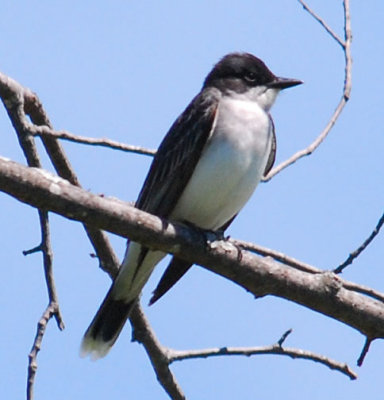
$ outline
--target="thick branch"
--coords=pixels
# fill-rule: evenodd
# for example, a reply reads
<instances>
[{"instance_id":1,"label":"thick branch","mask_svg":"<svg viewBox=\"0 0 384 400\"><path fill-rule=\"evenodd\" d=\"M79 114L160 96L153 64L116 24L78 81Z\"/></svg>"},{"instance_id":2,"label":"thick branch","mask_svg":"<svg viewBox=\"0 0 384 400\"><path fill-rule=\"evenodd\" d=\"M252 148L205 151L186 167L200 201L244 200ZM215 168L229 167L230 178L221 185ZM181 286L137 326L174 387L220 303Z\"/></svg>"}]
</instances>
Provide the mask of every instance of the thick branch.
<instances>
[{"instance_id":1,"label":"thick branch","mask_svg":"<svg viewBox=\"0 0 384 400\"><path fill-rule=\"evenodd\" d=\"M0 190L5 192L30 205L52 211L70 219L77 220L95 227L141 242L150 248L156 248L194 262L231 280L257 296L274 295L293 301L343 322L356 329L371 339L384 338L384 304L349 288L350 283L330 272L322 273L313 273L301 271L270 259L258 257L244 250L239 258L239 248L228 242L214 242L209 250L200 233L179 224L172 224L118 201L94 195L40 169L27 168L8 160L0 158Z\"/></svg>"}]
</instances>

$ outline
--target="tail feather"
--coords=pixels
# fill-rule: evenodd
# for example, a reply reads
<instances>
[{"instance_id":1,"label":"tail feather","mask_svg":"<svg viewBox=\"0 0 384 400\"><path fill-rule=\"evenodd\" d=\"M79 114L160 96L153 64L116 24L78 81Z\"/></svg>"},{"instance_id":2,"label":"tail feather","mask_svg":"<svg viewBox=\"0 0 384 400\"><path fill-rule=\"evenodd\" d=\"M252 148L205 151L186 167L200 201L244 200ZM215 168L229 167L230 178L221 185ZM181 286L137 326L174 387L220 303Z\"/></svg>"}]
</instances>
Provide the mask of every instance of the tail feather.
<instances>
[{"instance_id":1,"label":"tail feather","mask_svg":"<svg viewBox=\"0 0 384 400\"><path fill-rule=\"evenodd\" d=\"M109 292L103 302L91 323L84 336L82 341L80 353L81 357L89 356L94 360L104 357L109 351L117 339L125 323L129 316L131 311L137 300L126 302L122 300L117 300L112 297Z\"/></svg>"},{"instance_id":2,"label":"tail feather","mask_svg":"<svg viewBox=\"0 0 384 400\"><path fill-rule=\"evenodd\" d=\"M137 243L131 242L128 248L123 262L117 277L113 283L108 293L90 325L85 334L81 346L80 355L84 357L88 355L93 359L97 359L105 356L116 341L138 298L143 287L147 281L155 265L166 255L158 251L149 251Z\"/></svg>"}]
</instances>

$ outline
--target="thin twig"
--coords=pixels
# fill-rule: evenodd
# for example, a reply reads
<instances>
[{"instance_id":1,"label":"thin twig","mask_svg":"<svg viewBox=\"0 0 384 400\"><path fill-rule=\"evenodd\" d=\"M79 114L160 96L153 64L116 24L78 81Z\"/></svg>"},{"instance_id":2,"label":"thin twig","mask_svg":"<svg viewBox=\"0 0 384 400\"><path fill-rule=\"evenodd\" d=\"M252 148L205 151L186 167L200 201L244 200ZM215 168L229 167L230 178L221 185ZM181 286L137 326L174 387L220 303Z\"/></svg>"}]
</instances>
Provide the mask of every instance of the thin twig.
<instances>
[{"instance_id":1,"label":"thin twig","mask_svg":"<svg viewBox=\"0 0 384 400\"><path fill-rule=\"evenodd\" d=\"M358 360L357 359L357 364L360 368L361 367L369 350L371 344L373 340L374 339L370 338L367 337L364 345Z\"/></svg>"},{"instance_id":2,"label":"thin twig","mask_svg":"<svg viewBox=\"0 0 384 400\"><path fill-rule=\"evenodd\" d=\"M323 28L332 36L335 41L339 43L339 45L343 48L345 48L345 44L335 32L331 29L327 23L310 8L309 7L303 0L298 0L306 11L317 21L318 21Z\"/></svg>"},{"instance_id":3,"label":"thin twig","mask_svg":"<svg viewBox=\"0 0 384 400\"><path fill-rule=\"evenodd\" d=\"M43 314L37 325L37 330L33 345L28 357L29 359L28 367L27 388L27 400L33 400L33 393L35 377L37 369L37 355L41 348L42 341L44 336L47 325L49 321L58 311L57 304L50 302Z\"/></svg>"},{"instance_id":4,"label":"thin twig","mask_svg":"<svg viewBox=\"0 0 384 400\"><path fill-rule=\"evenodd\" d=\"M357 249L350 253L346 260L342 263L336 268L335 268L333 272L337 274L341 273L347 266L352 264L355 259L365 250L372 241L378 234L380 230L384 223L384 213L383 213L376 226L369 236Z\"/></svg>"},{"instance_id":5,"label":"thin twig","mask_svg":"<svg viewBox=\"0 0 384 400\"><path fill-rule=\"evenodd\" d=\"M38 252L42 251L42 245L40 242L40 244L32 248L27 250L23 250L22 252L24 256L30 255Z\"/></svg>"},{"instance_id":6,"label":"thin twig","mask_svg":"<svg viewBox=\"0 0 384 400\"><path fill-rule=\"evenodd\" d=\"M45 276L46 284L48 292L50 303L55 304L55 311L54 315L59 329L62 330L64 329L64 324L59 305L57 292L54 278L53 273L53 255L50 238L50 232L49 225L48 212L40 211L39 214L41 230L42 238L42 247L43 261Z\"/></svg>"},{"instance_id":7,"label":"thin twig","mask_svg":"<svg viewBox=\"0 0 384 400\"><path fill-rule=\"evenodd\" d=\"M348 365L318 354L312 352L294 348L285 348L276 343L275 345L256 347L230 347L214 348L199 350L190 350L184 351L174 350L170 350L170 356L171 362L189 359L194 359L221 356L249 356L267 354L288 356L294 359L305 359L320 363L325 366L333 370L336 370L348 376L352 380L357 379L357 374L350 369Z\"/></svg>"},{"instance_id":8,"label":"thin twig","mask_svg":"<svg viewBox=\"0 0 384 400\"><path fill-rule=\"evenodd\" d=\"M277 344L281 347L288 337L293 331L292 329L288 329L280 338L277 342Z\"/></svg>"},{"instance_id":9,"label":"thin twig","mask_svg":"<svg viewBox=\"0 0 384 400\"><path fill-rule=\"evenodd\" d=\"M139 154L152 156L156 154L156 150L152 149L148 149L138 146L130 145L119 142L111 139L105 138L94 138L77 135L65 130L56 131L45 126L35 126L35 125L31 127L31 134L35 136L41 136L52 137L65 140L83 144L106 147L117 150Z\"/></svg>"},{"instance_id":10,"label":"thin twig","mask_svg":"<svg viewBox=\"0 0 384 400\"><path fill-rule=\"evenodd\" d=\"M384 294L373 289L360 284L352 283L354 282L344 281L343 286L345 289L357 292L363 294L380 301L384 303Z\"/></svg>"},{"instance_id":11,"label":"thin twig","mask_svg":"<svg viewBox=\"0 0 384 400\"><path fill-rule=\"evenodd\" d=\"M315 274L324 272L323 270L316 268L311 265L298 260L283 253L278 251L261 246L257 244L245 241L230 238L229 241L239 247L257 254L261 255L265 257L271 257L277 261L281 262L294 268L302 271Z\"/></svg>"},{"instance_id":12,"label":"thin twig","mask_svg":"<svg viewBox=\"0 0 384 400\"><path fill-rule=\"evenodd\" d=\"M342 96L335 110L326 126L314 141L307 147L297 152L274 168L270 172L263 180L265 182L269 181L277 174L300 159L313 153L326 138L338 119L350 97L351 89L351 74L352 66L351 47L352 35L349 8L349 0L344 0L344 30L345 40L342 45L345 61L345 71L344 84ZM340 45L340 39L332 34L330 28L322 23L323 26ZM318 21L320 22L318 17L306 6L306 10ZM299 0L304 7L305 2Z\"/></svg>"}]
</instances>

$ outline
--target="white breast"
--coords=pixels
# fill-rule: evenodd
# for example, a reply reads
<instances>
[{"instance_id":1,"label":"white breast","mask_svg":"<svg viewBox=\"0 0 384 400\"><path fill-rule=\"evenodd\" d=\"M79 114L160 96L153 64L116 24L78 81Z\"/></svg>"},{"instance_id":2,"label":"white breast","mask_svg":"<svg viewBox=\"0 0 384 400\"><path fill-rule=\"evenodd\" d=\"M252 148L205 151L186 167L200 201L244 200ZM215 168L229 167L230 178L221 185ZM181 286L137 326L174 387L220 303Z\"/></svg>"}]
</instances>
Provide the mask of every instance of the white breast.
<instances>
[{"instance_id":1,"label":"white breast","mask_svg":"<svg viewBox=\"0 0 384 400\"><path fill-rule=\"evenodd\" d=\"M170 218L177 220L190 222L204 229L218 229L240 211L255 189L264 172L271 148L272 140L271 122L268 115L257 103L229 97L224 97L221 101L219 106L215 129L205 148L192 176L175 208Z\"/></svg>"}]
</instances>

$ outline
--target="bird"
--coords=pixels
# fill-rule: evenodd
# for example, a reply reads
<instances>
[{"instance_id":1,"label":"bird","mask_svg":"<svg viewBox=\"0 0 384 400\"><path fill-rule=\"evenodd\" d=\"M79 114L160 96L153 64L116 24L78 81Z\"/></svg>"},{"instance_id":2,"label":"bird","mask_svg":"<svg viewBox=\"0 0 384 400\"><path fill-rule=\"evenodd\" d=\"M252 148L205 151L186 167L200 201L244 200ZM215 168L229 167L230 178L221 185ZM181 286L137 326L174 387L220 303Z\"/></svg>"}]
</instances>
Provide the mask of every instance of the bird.
<instances>
[{"instance_id":1,"label":"bird","mask_svg":"<svg viewBox=\"0 0 384 400\"><path fill-rule=\"evenodd\" d=\"M223 233L244 206L260 181L271 169L275 161L276 143L274 123L269 112L278 94L281 90L301 84L301 80L276 77L262 60L249 53L236 52L227 54L216 63L205 79L201 90L172 125L157 150L135 205L139 209L168 220L183 223L204 230ZM105 357L117 339L153 270L166 253L147 248L139 243L128 240L126 252L117 276L83 337L80 354L95 359ZM154 303L170 289L192 266L192 262L173 256L153 294L149 304Z\"/></svg>"}]
</instances>

